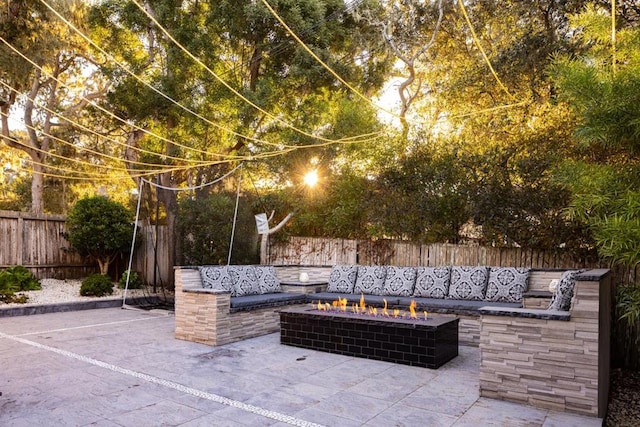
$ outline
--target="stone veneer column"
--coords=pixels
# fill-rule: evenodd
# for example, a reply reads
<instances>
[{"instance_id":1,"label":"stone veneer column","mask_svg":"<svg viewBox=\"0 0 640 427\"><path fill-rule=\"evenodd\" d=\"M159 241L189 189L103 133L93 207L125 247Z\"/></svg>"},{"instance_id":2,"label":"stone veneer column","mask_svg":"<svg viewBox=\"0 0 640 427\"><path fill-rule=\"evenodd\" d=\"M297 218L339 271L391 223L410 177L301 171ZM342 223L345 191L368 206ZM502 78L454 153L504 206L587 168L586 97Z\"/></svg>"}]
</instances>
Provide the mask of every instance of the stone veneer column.
<instances>
[{"instance_id":1,"label":"stone veneer column","mask_svg":"<svg viewBox=\"0 0 640 427\"><path fill-rule=\"evenodd\" d=\"M610 316L611 299L609 270L592 270L578 276L570 313L544 310L524 309L502 310L483 309L480 344L481 354L480 381L480 396L515 401L543 408L603 417L605 413L608 395L609 370Z\"/></svg>"},{"instance_id":2,"label":"stone veneer column","mask_svg":"<svg viewBox=\"0 0 640 427\"><path fill-rule=\"evenodd\" d=\"M182 268L176 267L175 272L175 338L212 345L220 345L229 342L230 328L229 312L230 300L230 294L226 292L217 293L210 290L204 290L201 285L200 272L196 269Z\"/></svg>"}]
</instances>

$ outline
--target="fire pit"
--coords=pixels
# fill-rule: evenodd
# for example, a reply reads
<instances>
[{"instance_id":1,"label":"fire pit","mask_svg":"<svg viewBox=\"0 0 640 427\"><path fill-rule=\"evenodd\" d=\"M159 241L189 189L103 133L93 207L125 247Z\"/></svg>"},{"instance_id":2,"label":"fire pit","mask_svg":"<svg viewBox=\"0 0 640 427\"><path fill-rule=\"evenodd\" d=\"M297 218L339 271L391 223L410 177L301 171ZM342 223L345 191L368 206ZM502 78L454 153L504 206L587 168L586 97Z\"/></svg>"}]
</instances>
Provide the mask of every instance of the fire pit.
<instances>
[{"instance_id":1,"label":"fire pit","mask_svg":"<svg viewBox=\"0 0 640 427\"><path fill-rule=\"evenodd\" d=\"M339 354L436 369L458 355L458 319L427 315L420 318L399 314L384 315L361 312L356 313L338 309L320 309L316 306L285 309L280 312L281 340L282 344Z\"/></svg>"}]
</instances>

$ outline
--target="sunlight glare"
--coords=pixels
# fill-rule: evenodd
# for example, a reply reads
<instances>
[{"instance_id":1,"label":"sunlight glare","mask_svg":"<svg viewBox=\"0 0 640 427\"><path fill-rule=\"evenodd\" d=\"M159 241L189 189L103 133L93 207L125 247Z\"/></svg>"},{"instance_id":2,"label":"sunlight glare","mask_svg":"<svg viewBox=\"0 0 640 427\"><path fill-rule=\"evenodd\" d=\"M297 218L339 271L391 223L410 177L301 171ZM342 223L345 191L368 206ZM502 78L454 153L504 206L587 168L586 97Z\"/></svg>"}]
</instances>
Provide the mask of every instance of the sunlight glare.
<instances>
[{"instance_id":1,"label":"sunlight glare","mask_svg":"<svg viewBox=\"0 0 640 427\"><path fill-rule=\"evenodd\" d=\"M307 172L303 180L306 186L313 188L318 182L318 175L316 170L312 170L312 171Z\"/></svg>"}]
</instances>

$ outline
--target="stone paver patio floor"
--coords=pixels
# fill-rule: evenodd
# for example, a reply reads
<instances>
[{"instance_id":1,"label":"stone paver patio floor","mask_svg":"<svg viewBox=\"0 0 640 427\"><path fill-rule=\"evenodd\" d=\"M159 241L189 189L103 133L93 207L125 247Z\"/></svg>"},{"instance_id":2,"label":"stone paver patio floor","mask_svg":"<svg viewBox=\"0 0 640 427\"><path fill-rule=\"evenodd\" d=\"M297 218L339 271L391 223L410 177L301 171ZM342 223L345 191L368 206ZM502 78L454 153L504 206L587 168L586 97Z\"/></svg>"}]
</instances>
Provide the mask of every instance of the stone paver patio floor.
<instances>
[{"instance_id":1,"label":"stone paver patio floor","mask_svg":"<svg viewBox=\"0 0 640 427\"><path fill-rule=\"evenodd\" d=\"M344 427L355 426L600 426L603 420L478 397L479 348L461 346L459 356L438 370L412 367L324 353L280 345L278 333L219 347L214 347L173 339L174 317L162 311L150 312L111 308L94 310L0 318L0 426L256 426L319 425Z\"/></svg>"}]
</instances>

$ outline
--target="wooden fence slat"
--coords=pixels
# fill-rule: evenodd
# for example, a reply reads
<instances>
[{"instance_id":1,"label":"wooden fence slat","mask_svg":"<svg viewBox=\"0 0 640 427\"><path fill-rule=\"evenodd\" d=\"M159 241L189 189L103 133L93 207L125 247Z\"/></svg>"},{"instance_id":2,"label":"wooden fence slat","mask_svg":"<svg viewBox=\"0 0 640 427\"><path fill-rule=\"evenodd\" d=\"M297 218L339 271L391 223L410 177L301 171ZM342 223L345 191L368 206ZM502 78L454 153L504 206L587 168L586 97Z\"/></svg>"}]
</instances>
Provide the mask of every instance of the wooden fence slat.
<instances>
[{"instance_id":1,"label":"wooden fence slat","mask_svg":"<svg viewBox=\"0 0 640 427\"><path fill-rule=\"evenodd\" d=\"M572 259L569 253L558 250L545 252L515 248L468 246L443 243L433 244L415 244L410 242L385 240L373 241L321 238L292 237L284 242L271 242L268 252L268 263L278 265L303 265L370 264L412 266L473 265L532 267L537 268L565 268L598 267L598 264L586 265L584 261ZM0 266L25 265L38 272L38 277L48 277L52 274L68 274L70 279L74 273L85 274L93 267L77 254L63 249L70 247L63 234L65 230L65 217L57 215L33 215L26 213L0 211ZM172 283L173 271L166 249L169 236L164 226L157 227L153 226L141 226L140 245L134 254L134 267L148 282L154 278L154 257L157 258L158 269L155 275L165 283ZM637 280L637 269L617 270L619 276L631 281ZM154 255L154 245L157 230L157 254Z\"/></svg>"},{"instance_id":2,"label":"wooden fence slat","mask_svg":"<svg viewBox=\"0 0 640 427\"><path fill-rule=\"evenodd\" d=\"M270 246L269 263L279 265L307 265L311 263L318 265L330 265L341 264L419 266L466 265L511 266L539 268L565 268L598 267L597 264L587 265L571 258L570 254L559 251L547 252L517 248L490 247L457 245L445 243L437 244L414 244L410 242L381 240L376 241L291 237L288 241L275 243Z\"/></svg>"}]
</instances>

